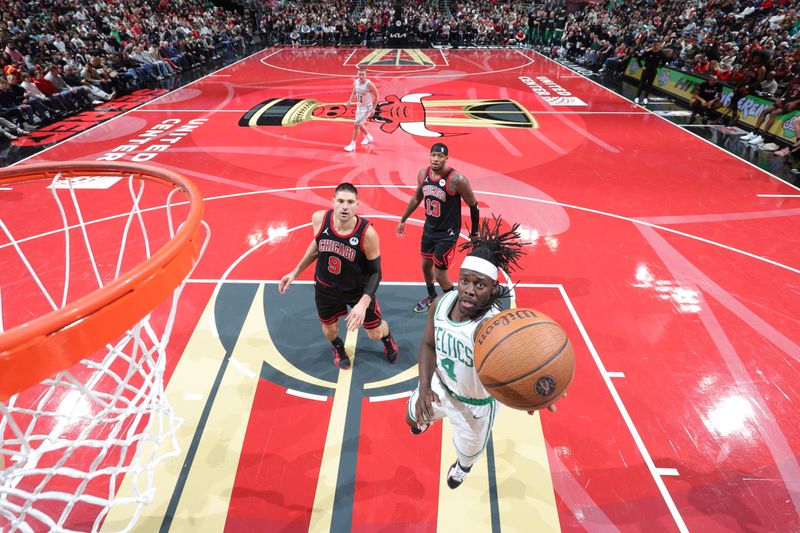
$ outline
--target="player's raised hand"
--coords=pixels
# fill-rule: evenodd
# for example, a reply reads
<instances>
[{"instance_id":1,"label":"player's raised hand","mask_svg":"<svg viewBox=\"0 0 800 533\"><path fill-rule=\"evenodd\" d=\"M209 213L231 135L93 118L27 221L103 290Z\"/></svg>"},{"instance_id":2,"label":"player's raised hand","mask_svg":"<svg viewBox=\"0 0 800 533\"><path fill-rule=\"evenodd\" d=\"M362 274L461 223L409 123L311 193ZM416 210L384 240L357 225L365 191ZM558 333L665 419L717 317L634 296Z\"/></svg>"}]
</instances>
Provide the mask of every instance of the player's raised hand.
<instances>
[{"instance_id":1,"label":"player's raised hand","mask_svg":"<svg viewBox=\"0 0 800 533\"><path fill-rule=\"evenodd\" d=\"M561 399L566 397L566 390L560 397L547 407L547 410L553 413L557 412L556 403ZM529 415L533 415L538 409L537 410L533 410L527 411Z\"/></svg>"},{"instance_id":2,"label":"player's raised hand","mask_svg":"<svg viewBox=\"0 0 800 533\"><path fill-rule=\"evenodd\" d=\"M405 235L405 223L401 221L402 222L399 222L396 228L396 234L399 238L403 238Z\"/></svg>"},{"instance_id":3,"label":"player's raised hand","mask_svg":"<svg viewBox=\"0 0 800 533\"><path fill-rule=\"evenodd\" d=\"M292 273L287 274L280 280L278 288L280 294L284 294L288 288L288 287L295 279L295 275Z\"/></svg>"}]
</instances>

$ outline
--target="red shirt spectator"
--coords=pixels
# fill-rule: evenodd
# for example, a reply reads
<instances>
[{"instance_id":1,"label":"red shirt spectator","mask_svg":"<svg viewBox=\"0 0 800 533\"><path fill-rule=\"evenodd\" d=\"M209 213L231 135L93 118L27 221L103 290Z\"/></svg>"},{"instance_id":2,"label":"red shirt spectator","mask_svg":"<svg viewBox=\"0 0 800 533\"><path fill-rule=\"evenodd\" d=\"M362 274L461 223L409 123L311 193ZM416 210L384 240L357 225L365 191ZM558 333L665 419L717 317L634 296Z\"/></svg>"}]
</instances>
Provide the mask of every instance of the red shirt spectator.
<instances>
[{"instance_id":1,"label":"red shirt spectator","mask_svg":"<svg viewBox=\"0 0 800 533\"><path fill-rule=\"evenodd\" d=\"M42 93L49 97L59 93L60 91L55 88L50 81L41 77L37 74L34 84Z\"/></svg>"}]
</instances>

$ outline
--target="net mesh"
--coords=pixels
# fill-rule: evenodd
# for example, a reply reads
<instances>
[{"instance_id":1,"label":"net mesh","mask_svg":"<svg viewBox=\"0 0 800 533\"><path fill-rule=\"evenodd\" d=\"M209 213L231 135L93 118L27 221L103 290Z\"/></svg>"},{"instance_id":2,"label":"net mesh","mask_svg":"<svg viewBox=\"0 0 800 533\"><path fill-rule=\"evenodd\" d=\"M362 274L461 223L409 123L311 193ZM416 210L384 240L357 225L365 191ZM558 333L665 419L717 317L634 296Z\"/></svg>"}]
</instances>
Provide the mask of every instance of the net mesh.
<instances>
[{"instance_id":1,"label":"net mesh","mask_svg":"<svg viewBox=\"0 0 800 533\"><path fill-rule=\"evenodd\" d=\"M168 344L183 283L163 302L153 302L154 309L104 348L60 372L0 403L0 531L98 531L111 508L123 506L130 519L119 531L131 531L142 510L154 497L154 473L158 464L180 452L174 435L180 423L169 406L164 387ZM29 202L39 208L48 196L55 202L45 214L52 219L36 229L57 223L57 228L26 235L16 235L6 217L0 217L0 233L7 241L0 243L0 262L25 274L25 282L0 283L0 329L20 324L43 309L53 311L125 274L127 268L149 258L158 247L175 236L175 219L190 203L175 197L185 191L148 182L131 173L112 176L57 175L49 184L37 181L14 185L17 204ZM101 178L111 185L104 189L93 188ZM103 193L114 207L97 201ZM80 327L80 319L67 327Z\"/></svg>"}]
</instances>

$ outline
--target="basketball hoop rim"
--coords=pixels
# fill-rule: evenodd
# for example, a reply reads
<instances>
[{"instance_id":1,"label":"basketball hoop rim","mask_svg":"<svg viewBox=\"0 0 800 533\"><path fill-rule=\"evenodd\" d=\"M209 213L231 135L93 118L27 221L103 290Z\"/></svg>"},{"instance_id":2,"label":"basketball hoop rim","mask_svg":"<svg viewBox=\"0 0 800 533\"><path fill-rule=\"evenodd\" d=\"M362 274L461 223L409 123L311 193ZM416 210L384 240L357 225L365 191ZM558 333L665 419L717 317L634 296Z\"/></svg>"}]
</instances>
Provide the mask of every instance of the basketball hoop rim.
<instances>
[{"instance_id":1,"label":"basketball hoop rim","mask_svg":"<svg viewBox=\"0 0 800 533\"><path fill-rule=\"evenodd\" d=\"M14 327L0 334L0 401L5 401L11 396L78 362L117 338L159 304L188 276L198 259L203 245L200 230L204 209L202 197L194 183L175 172L161 168L134 163L76 161L64 163L32 164L0 170L0 185L26 182L51 180L60 174L66 177L73 175L132 175L136 178L182 188L189 197L190 209L185 221L177 230L174 237L147 259L108 284L58 309Z\"/></svg>"}]
</instances>

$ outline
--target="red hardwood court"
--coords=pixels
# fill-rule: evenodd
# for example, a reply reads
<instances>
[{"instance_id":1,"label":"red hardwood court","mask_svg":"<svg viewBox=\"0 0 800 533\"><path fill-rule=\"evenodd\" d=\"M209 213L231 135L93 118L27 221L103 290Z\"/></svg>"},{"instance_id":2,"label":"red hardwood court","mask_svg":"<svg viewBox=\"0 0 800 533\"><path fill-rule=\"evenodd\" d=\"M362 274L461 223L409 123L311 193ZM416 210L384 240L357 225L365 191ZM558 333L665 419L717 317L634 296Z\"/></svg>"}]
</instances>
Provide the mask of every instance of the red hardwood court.
<instances>
[{"instance_id":1,"label":"red hardwood court","mask_svg":"<svg viewBox=\"0 0 800 533\"><path fill-rule=\"evenodd\" d=\"M375 50L351 49L267 49L42 152L26 163L77 160L141 162L173 170L193 180L202 193L211 237L182 295L168 352L166 394L182 423L176 436L181 452L156 470L154 499L136 523L136 531L770 531L800 531L800 346L800 218L800 191L538 54L520 50ZM416 359L424 318L410 309L424 294L419 263L422 211L411 218L405 240L394 231L432 144L441 141L450 147L450 164L470 180L484 216L494 213L519 224L530 246L515 277L514 304L541 310L564 326L575 348L576 376L557 412L529 415L502 408L486 453L460 488L450 491L443 481L453 453L448 422L414 437L403 422L407 397L416 385ZM329 206L334 187L345 180L359 187L359 214L373 221L382 241L381 307L401 350L397 365L389 365L363 331L345 341L356 352L351 372L334 368L314 310L311 269L281 297L275 283L296 264L311 239L310 214ZM19 211L19 190L0 190L1 218L24 226L21 238L48 283L48 247L64 245L45 228L46 215ZM375 118L367 125L376 141L347 154L354 108L346 105L357 65L362 65L381 94ZM118 182L99 192L82 214L87 222L114 216ZM3 309L27 305L27 292L2 293ZM11 259L7 237L0 244L6 273L23 269ZM103 526L109 531L129 519L112 509ZM89 239L101 251L107 234L88 225Z\"/></svg>"}]
</instances>

